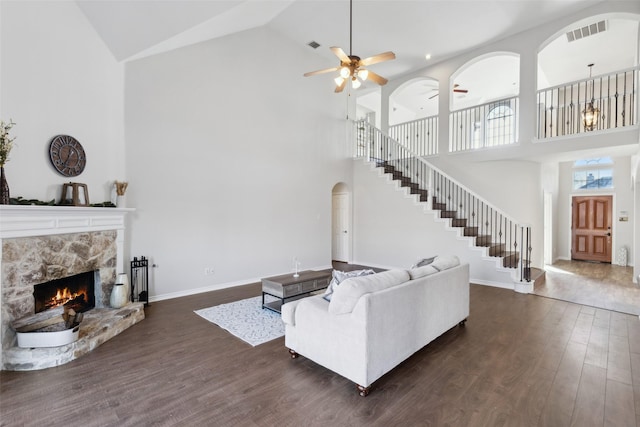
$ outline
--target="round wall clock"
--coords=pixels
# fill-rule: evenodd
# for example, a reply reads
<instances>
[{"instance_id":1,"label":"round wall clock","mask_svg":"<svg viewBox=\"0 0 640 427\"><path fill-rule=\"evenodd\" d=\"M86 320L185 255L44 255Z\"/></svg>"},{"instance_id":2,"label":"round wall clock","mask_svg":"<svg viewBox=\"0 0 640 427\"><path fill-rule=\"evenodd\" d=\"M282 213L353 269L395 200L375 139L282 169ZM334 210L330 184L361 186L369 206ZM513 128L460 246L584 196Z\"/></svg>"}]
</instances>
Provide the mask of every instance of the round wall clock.
<instances>
[{"instance_id":1,"label":"round wall clock","mask_svg":"<svg viewBox=\"0 0 640 427\"><path fill-rule=\"evenodd\" d=\"M71 177L76 176L82 173L86 164L86 154L81 144L73 137L66 135L58 135L51 140L49 151L50 159L55 169L61 174L67 177Z\"/></svg>"}]
</instances>

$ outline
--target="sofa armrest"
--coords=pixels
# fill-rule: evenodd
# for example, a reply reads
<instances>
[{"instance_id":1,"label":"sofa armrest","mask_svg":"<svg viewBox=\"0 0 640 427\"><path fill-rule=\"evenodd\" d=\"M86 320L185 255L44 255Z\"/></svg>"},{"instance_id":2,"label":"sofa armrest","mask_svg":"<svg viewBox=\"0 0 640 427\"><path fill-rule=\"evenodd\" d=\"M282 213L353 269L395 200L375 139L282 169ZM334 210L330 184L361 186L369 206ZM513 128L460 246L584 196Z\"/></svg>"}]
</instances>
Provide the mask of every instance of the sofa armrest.
<instances>
[{"instance_id":1,"label":"sofa armrest","mask_svg":"<svg viewBox=\"0 0 640 427\"><path fill-rule=\"evenodd\" d=\"M295 312L301 300L294 300L296 301L287 302L281 306L281 317L284 323L288 325L295 326Z\"/></svg>"}]
</instances>

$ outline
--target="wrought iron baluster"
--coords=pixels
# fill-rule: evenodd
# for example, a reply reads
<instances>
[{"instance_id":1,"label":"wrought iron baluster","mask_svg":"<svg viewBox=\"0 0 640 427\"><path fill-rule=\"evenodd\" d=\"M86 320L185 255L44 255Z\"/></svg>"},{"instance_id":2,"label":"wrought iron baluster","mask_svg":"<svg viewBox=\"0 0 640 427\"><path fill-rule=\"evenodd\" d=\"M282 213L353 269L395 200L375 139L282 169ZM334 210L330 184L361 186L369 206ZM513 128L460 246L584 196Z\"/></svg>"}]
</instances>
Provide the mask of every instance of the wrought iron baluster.
<instances>
[{"instance_id":1,"label":"wrought iron baluster","mask_svg":"<svg viewBox=\"0 0 640 427\"><path fill-rule=\"evenodd\" d=\"M618 74L616 74L615 78L615 82L616 92L614 96L615 98L615 117L614 122L616 129L618 126L618 105L619 89Z\"/></svg>"},{"instance_id":2,"label":"wrought iron baluster","mask_svg":"<svg viewBox=\"0 0 640 427\"><path fill-rule=\"evenodd\" d=\"M611 77L610 74L607 78L607 108L607 118L606 120L608 121L607 128L611 128Z\"/></svg>"},{"instance_id":3,"label":"wrought iron baluster","mask_svg":"<svg viewBox=\"0 0 640 427\"><path fill-rule=\"evenodd\" d=\"M626 126L626 119L625 112L626 106L627 86L627 79L626 72L623 81L623 91L622 112L622 126Z\"/></svg>"}]
</instances>

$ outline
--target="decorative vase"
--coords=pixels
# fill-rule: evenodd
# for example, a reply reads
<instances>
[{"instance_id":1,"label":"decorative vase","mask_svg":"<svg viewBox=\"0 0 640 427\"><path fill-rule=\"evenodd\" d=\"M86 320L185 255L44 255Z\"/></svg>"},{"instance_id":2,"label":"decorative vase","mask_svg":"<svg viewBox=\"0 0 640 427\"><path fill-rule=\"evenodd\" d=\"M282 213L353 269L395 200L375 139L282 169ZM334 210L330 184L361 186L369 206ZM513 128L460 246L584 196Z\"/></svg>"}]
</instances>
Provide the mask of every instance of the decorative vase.
<instances>
[{"instance_id":1,"label":"decorative vase","mask_svg":"<svg viewBox=\"0 0 640 427\"><path fill-rule=\"evenodd\" d=\"M110 304L112 308L120 308L127 304L127 295L126 286L123 284L114 284L111 295L110 300Z\"/></svg>"},{"instance_id":2,"label":"decorative vase","mask_svg":"<svg viewBox=\"0 0 640 427\"><path fill-rule=\"evenodd\" d=\"M126 305L128 301L128 287L128 279L127 274L123 273L119 274L113 287L110 299L110 304L112 308L120 308Z\"/></svg>"},{"instance_id":3,"label":"decorative vase","mask_svg":"<svg viewBox=\"0 0 640 427\"><path fill-rule=\"evenodd\" d=\"M8 184L5 177L4 168L3 166L0 166L0 204L2 204L6 205L10 203L10 192Z\"/></svg>"}]
</instances>

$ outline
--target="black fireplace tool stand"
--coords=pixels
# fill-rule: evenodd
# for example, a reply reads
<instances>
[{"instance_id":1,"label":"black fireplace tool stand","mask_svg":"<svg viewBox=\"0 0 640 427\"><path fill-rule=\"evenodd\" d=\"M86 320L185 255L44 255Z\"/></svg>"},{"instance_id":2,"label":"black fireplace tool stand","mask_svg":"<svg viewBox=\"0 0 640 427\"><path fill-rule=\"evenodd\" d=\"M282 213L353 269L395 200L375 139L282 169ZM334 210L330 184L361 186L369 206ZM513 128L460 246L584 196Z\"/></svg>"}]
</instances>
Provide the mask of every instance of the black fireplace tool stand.
<instances>
[{"instance_id":1,"label":"black fireplace tool stand","mask_svg":"<svg viewBox=\"0 0 640 427\"><path fill-rule=\"evenodd\" d=\"M149 305L148 280L148 260L144 255L139 258L135 256L131 262L131 293L130 298L132 302L144 302L145 306Z\"/></svg>"}]
</instances>

